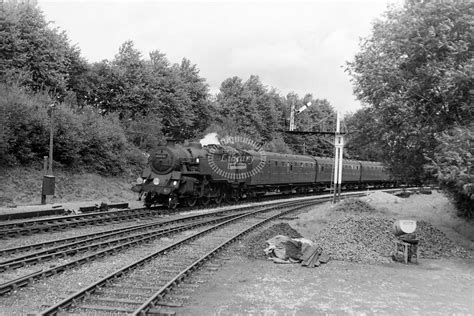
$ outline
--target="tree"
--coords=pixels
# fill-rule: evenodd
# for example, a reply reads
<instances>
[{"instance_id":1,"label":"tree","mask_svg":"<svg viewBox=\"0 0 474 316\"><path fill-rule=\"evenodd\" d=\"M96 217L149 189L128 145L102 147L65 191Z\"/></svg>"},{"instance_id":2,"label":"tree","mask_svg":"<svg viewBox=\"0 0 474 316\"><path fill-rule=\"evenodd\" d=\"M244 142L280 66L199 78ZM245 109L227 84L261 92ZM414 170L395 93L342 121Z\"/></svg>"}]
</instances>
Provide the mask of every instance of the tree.
<instances>
[{"instance_id":1,"label":"tree","mask_svg":"<svg viewBox=\"0 0 474 316\"><path fill-rule=\"evenodd\" d=\"M274 95L270 95L267 88L262 84L259 77L252 74L247 81L243 85L245 101L249 107L247 108L255 109L259 116L254 120L254 124L256 124L256 128L263 141L269 141L275 136L275 132L278 127L278 118L276 106L277 104L273 101L277 101Z\"/></svg>"},{"instance_id":2,"label":"tree","mask_svg":"<svg viewBox=\"0 0 474 316\"><path fill-rule=\"evenodd\" d=\"M375 161L379 161L383 160L383 154L381 150L382 146L382 139L377 138L380 136L378 130L379 124L378 119L374 114L372 108L368 107L357 111L357 112L345 118L346 125L349 133L345 138L345 150L348 156L353 159Z\"/></svg>"},{"instance_id":3,"label":"tree","mask_svg":"<svg viewBox=\"0 0 474 316\"><path fill-rule=\"evenodd\" d=\"M205 79L199 76L199 70L195 64L193 65L188 59L184 58L179 66L175 65L174 69L176 74L176 92L179 97L178 103L181 108L181 116L184 120L178 124L181 128L180 133L182 137L191 138L201 133L209 124L211 117L211 107L208 98L209 95L208 86L205 82Z\"/></svg>"},{"instance_id":4,"label":"tree","mask_svg":"<svg viewBox=\"0 0 474 316\"><path fill-rule=\"evenodd\" d=\"M133 41L126 41L121 46L118 53L112 63L113 68L118 80L121 84L121 90L116 94L114 107L118 112L121 118L133 118L138 115L147 115L150 106L153 102L153 97L149 88L149 79L147 75L147 70L145 61L141 59L141 54L134 46Z\"/></svg>"},{"instance_id":5,"label":"tree","mask_svg":"<svg viewBox=\"0 0 474 316\"><path fill-rule=\"evenodd\" d=\"M260 133L263 125L261 117L257 107L257 98L254 90L250 87L252 84L244 84L241 79L237 77L233 77L227 79L222 82L219 93L217 97L218 108L221 116L236 122L238 126L237 128L239 133L248 135L254 138L255 141L260 141L261 137Z\"/></svg>"},{"instance_id":6,"label":"tree","mask_svg":"<svg viewBox=\"0 0 474 316\"><path fill-rule=\"evenodd\" d=\"M407 1L402 8L393 8L387 11L384 19L374 23L371 37L361 42L361 50L348 65L347 69L352 78L356 95L363 103L371 108L371 113L376 123L372 128L373 139L380 140L384 160L390 164L395 174L406 179L423 179L423 167L428 158L434 158L434 150L438 142L435 135L455 125L465 125L473 120L473 110L470 90L473 85L474 71L472 20L474 13L474 4L468 1L436 2Z\"/></svg>"},{"instance_id":7,"label":"tree","mask_svg":"<svg viewBox=\"0 0 474 316\"><path fill-rule=\"evenodd\" d=\"M468 217L474 217L474 210L472 206L474 199L474 175L473 171L474 165L474 159L472 145L474 142L474 122L466 127L455 127L436 136L439 143L435 150L434 158L426 167L428 171L433 173L439 181L443 188L447 190L453 198L461 215Z\"/></svg>"},{"instance_id":8,"label":"tree","mask_svg":"<svg viewBox=\"0 0 474 316\"><path fill-rule=\"evenodd\" d=\"M171 65L164 54L156 50L150 53L150 60L144 60L132 41L127 41L121 45L118 53L112 61L105 60L99 63L95 63L88 72L89 92L85 99L104 114L111 113L118 113L126 128L130 125L127 121L146 122L153 122L158 125L165 137L171 137L181 140L192 138L201 133L207 126L211 116L211 109L208 97L208 87L204 79L200 77L198 68L185 58L180 64ZM141 138L131 135L130 137L142 144Z\"/></svg>"},{"instance_id":9,"label":"tree","mask_svg":"<svg viewBox=\"0 0 474 316\"><path fill-rule=\"evenodd\" d=\"M37 5L34 1L19 2L9 1L0 5L0 81L10 84L18 84L27 87L33 91L47 91L60 98L64 97L68 88L72 86L71 75L76 76L85 71L80 66L79 49L70 45L66 33L50 27Z\"/></svg>"}]
</instances>

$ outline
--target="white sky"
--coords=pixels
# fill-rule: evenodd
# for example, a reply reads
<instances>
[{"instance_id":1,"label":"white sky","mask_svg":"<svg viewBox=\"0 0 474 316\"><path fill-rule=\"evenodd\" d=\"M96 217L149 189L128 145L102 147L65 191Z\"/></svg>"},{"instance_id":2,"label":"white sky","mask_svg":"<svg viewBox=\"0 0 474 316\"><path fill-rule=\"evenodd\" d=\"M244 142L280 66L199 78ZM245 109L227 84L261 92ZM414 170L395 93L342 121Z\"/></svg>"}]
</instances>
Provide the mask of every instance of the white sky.
<instances>
[{"instance_id":1,"label":"white sky","mask_svg":"<svg viewBox=\"0 0 474 316\"><path fill-rule=\"evenodd\" d=\"M352 59L358 48L359 38L370 35L371 23L385 11L388 3L401 3L402 0L270 1L166 1L87 1L73 0L63 1L39 0L39 5L48 20L67 32L69 39L80 47L83 56L91 62L114 58L120 45L127 40L132 40L146 59L151 51L158 50L166 55L171 63L180 62L184 56L199 67L201 76L206 78L212 92L217 92L221 84L226 78L237 76L246 81L251 74L258 75L265 86L276 88L283 96L294 90L301 97L308 92L317 98L326 98L339 111L352 112L362 107L353 95L349 76L344 71L345 62Z\"/></svg>"}]
</instances>

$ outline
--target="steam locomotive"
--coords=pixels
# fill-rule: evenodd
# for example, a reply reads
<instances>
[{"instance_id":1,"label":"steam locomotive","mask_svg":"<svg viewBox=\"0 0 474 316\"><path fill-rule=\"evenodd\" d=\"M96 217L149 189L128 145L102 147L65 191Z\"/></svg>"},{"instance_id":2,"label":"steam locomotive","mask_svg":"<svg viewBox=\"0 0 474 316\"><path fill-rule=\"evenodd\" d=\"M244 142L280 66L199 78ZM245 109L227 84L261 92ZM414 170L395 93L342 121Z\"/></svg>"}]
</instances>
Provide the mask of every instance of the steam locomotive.
<instances>
[{"instance_id":1,"label":"steam locomotive","mask_svg":"<svg viewBox=\"0 0 474 316\"><path fill-rule=\"evenodd\" d=\"M148 164L132 189L142 197L146 208L159 203L173 210L179 205L194 206L198 203L202 205L207 205L212 202L219 204L223 201L238 200L243 198L260 196L270 192L279 192L285 194L321 191L330 187L333 176L334 162L332 158L323 158L303 155L281 154L256 150L242 150L223 145L211 145L203 146L199 143L190 143L186 145L179 144L169 140L166 146L160 146L150 155ZM386 168L379 162L343 160L342 180L343 186L349 188L360 188L370 186L388 187L394 185L394 181L390 176Z\"/></svg>"}]
</instances>

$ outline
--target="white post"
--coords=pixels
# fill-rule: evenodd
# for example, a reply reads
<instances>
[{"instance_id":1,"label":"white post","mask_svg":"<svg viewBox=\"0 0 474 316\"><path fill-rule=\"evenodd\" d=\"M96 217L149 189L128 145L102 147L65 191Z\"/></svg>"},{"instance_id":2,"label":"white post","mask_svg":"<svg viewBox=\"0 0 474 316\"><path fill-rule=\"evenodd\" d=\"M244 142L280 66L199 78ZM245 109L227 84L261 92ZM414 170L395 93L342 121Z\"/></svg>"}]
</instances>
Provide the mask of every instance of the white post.
<instances>
[{"instance_id":1,"label":"white post","mask_svg":"<svg viewBox=\"0 0 474 316\"><path fill-rule=\"evenodd\" d=\"M338 200L340 200L341 189L342 183L343 163L343 146L344 144L343 137L342 135L338 135L338 139L339 163L338 182Z\"/></svg>"},{"instance_id":2,"label":"white post","mask_svg":"<svg viewBox=\"0 0 474 316\"><path fill-rule=\"evenodd\" d=\"M50 134L49 153L49 174L52 175L53 175L52 167L53 163L53 127L54 113L54 109L55 105L54 103L50 105Z\"/></svg>"},{"instance_id":3,"label":"white post","mask_svg":"<svg viewBox=\"0 0 474 316\"><path fill-rule=\"evenodd\" d=\"M334 194L333 201L334 203L340 199L341 188L342 180L342 174L343 170L342 166L343 158L343 148L344 142L343 137L340 133L340 116L338 111L337 114L336 121L335 144L335 153L334 170L335 168L334 177Z\"/></svg>"}]
</instances>

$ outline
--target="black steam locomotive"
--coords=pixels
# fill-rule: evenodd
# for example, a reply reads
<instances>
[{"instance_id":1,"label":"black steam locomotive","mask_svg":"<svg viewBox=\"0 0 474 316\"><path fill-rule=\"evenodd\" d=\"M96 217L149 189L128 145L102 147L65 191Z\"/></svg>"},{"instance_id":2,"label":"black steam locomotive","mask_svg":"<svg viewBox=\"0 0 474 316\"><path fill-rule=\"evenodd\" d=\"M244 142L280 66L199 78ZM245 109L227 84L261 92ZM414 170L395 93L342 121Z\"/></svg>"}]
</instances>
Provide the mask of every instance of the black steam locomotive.
<instances>
[{"instance_id":1,"label":"black steam locomotive","mask_svg":"<svg viewBox=\"0 0 474 316\"><path fill-rule=\"evenodd\" d=\"M180 145L168 140L167 146L161 146L150 155L148 164L132 189L144 199L144 206L149 207L155 204L162 204L172 209L180 205L193 206L197 203L204 205L214 202L218 204L223 201L238 200L243 198L263 195L269 192L300 193L323 190L330 186L333 175L334 162L332 158L324 158L302 155L281 154L256 150L240 150L229 146L213 145L203 146L199 143L189 143L189 145ZM351 160L344 160L343 164L342 179L343 186L349 188L360 188L370 186L391 187L394 183L383 163Z\"/></svg>"}]
</instances>

